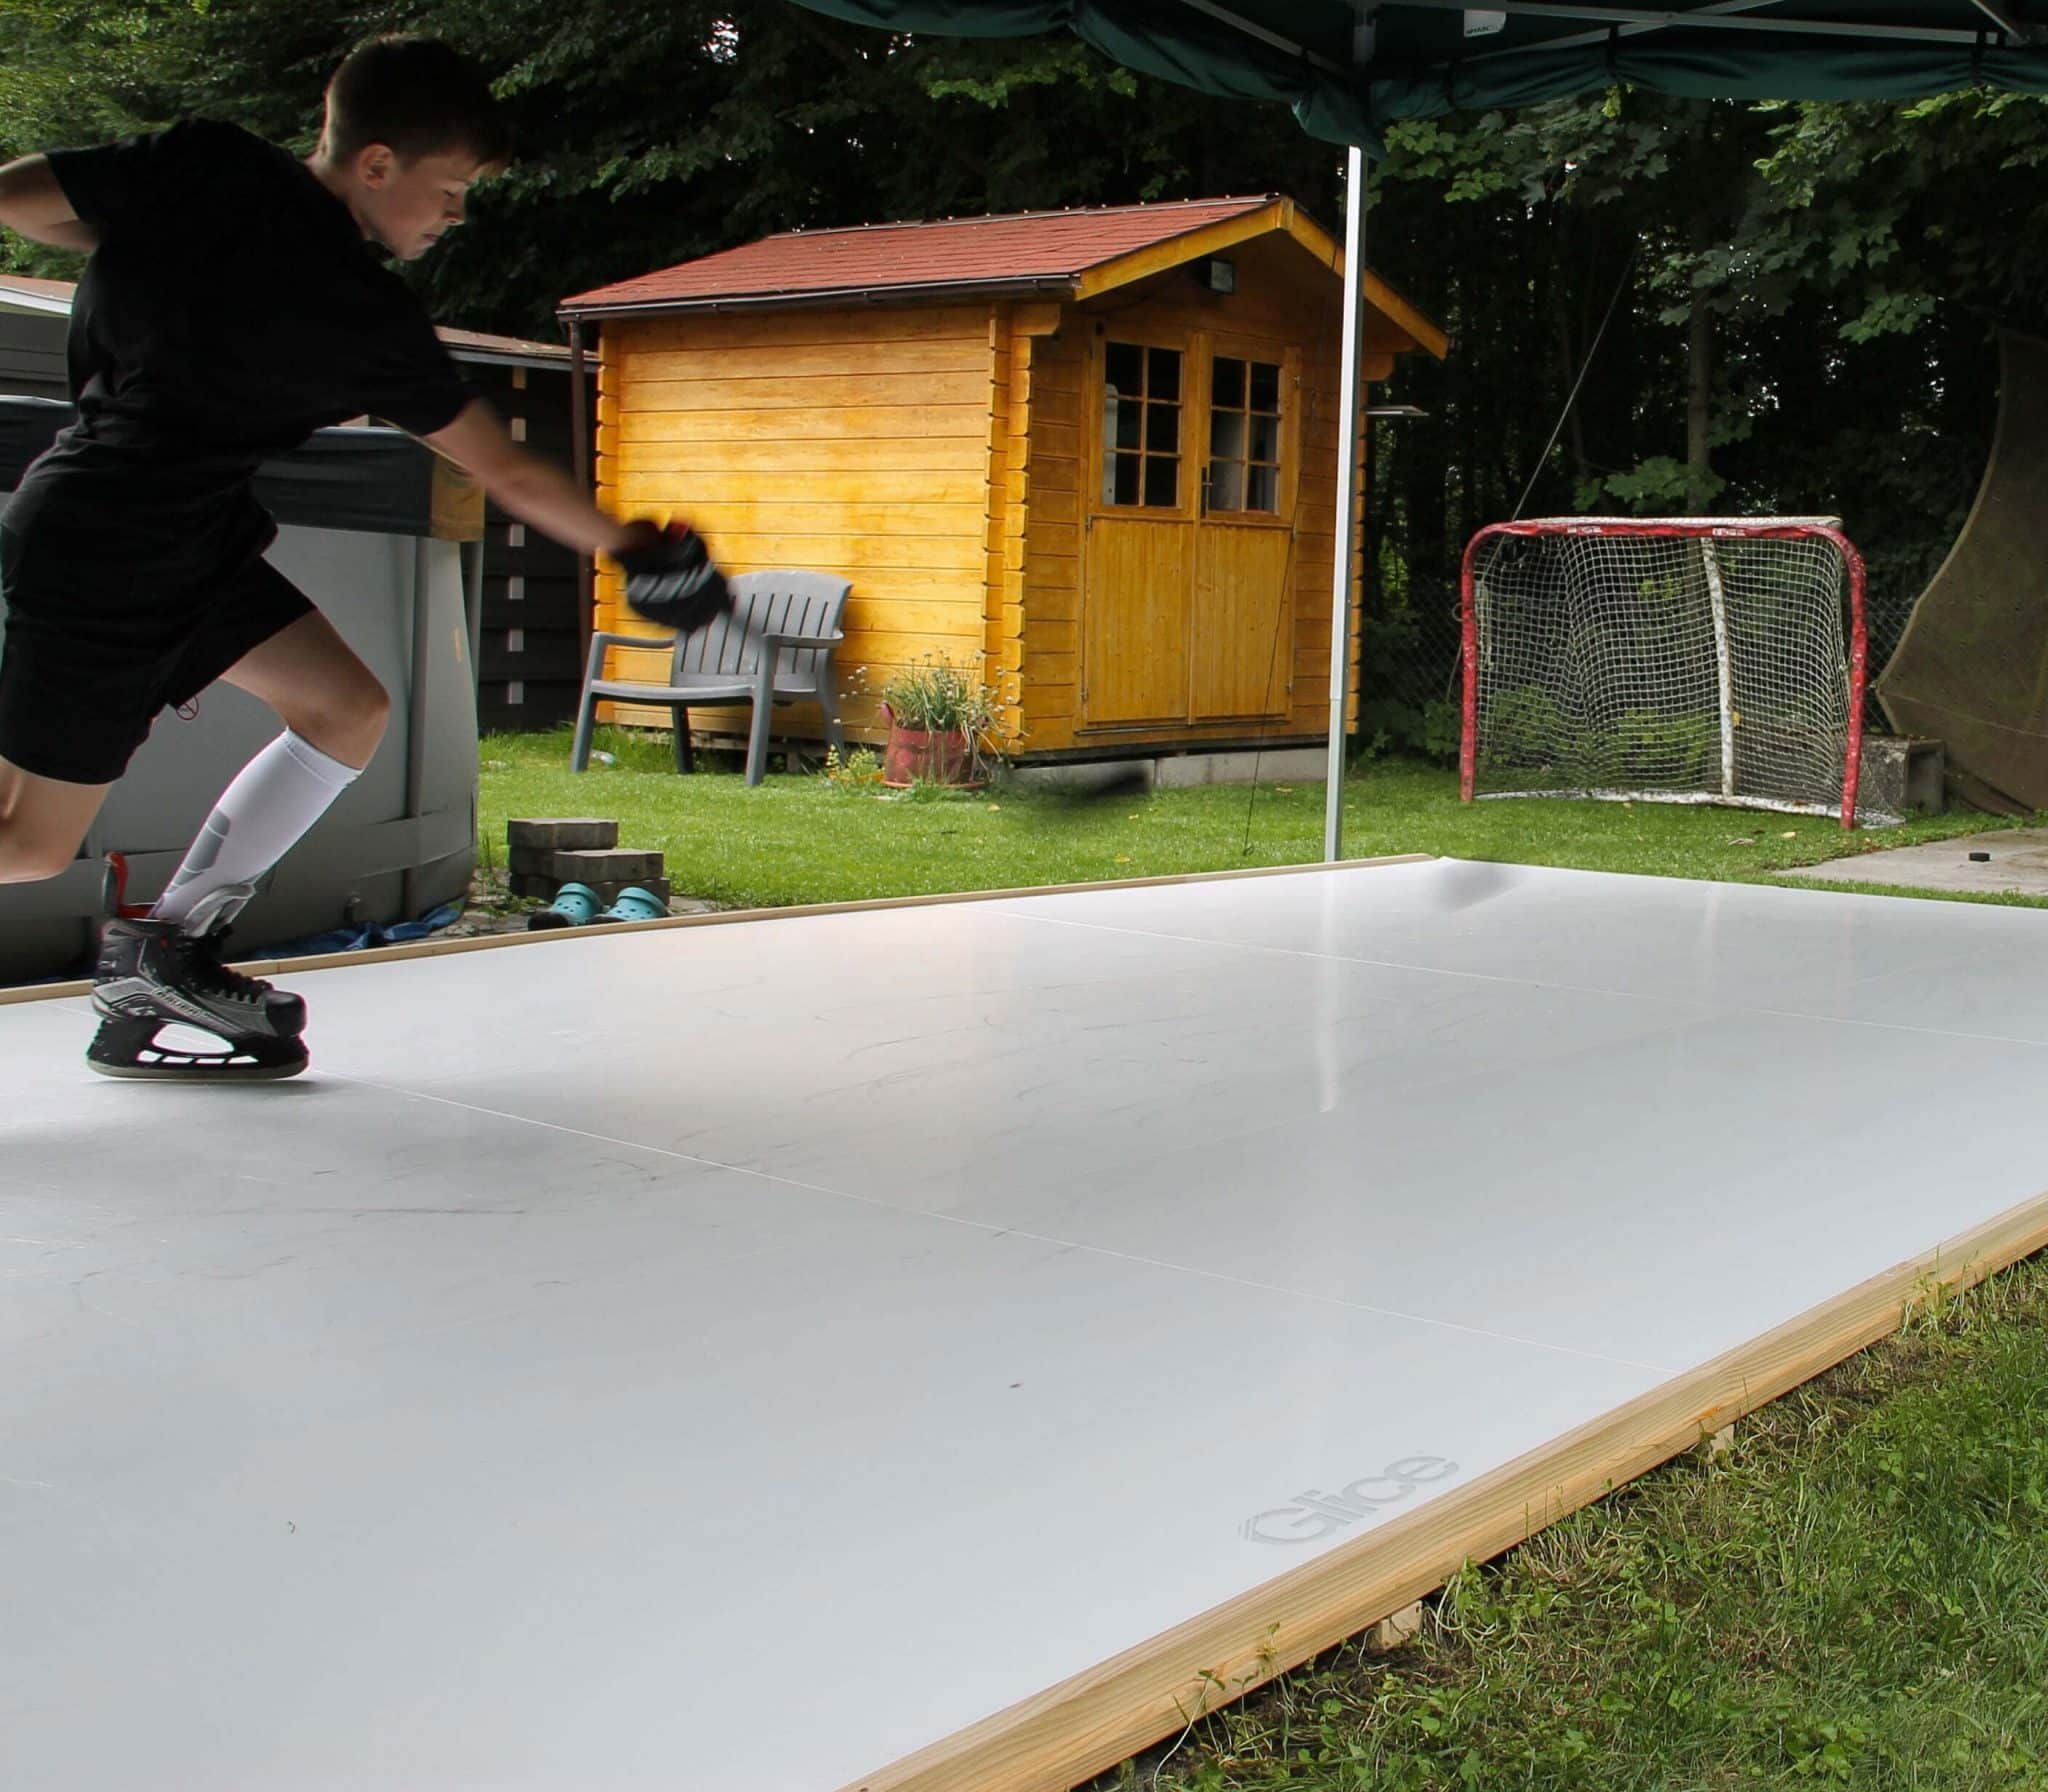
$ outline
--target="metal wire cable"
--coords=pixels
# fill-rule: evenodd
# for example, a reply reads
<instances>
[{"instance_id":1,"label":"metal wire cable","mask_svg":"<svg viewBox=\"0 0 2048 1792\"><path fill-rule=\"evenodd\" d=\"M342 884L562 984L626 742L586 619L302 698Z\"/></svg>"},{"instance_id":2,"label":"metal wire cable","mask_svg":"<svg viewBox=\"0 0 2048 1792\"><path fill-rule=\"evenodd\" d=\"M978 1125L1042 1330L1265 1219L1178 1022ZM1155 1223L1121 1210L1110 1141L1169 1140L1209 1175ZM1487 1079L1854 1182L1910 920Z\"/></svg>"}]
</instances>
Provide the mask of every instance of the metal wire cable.
<instances>
[{"instance_id":1,"label":"metal wire cable","mask_svg":"<svg viewBox=\"0 0 2048 1792\"><path fill-rule=\"evenodd\" d=\"M1536 460L1529 479L1522 492L1510 520L1519 521L1536 482L1540 478L1581 390L1623 294L1627 289L1629 278L1642 249L1639 242L1631 251L1608 307L1548 441Z\"/></svg>"}]
</instances>

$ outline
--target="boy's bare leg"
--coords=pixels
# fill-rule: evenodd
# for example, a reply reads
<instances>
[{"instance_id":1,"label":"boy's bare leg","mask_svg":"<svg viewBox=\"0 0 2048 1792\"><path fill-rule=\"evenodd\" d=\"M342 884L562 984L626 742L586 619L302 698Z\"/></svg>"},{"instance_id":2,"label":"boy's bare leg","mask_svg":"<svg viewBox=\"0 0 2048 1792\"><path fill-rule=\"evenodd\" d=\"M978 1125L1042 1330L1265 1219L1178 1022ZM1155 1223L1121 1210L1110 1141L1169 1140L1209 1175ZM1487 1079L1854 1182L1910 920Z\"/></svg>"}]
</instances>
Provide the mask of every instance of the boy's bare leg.
<instances>
[{"instance_id":1,"label":"boy's bare leg","mask_svg":"<svg viewBox=\"0 0 2048 1792\"><path fill-rule=\"evenodd\" d=\"M0 884L34 881L58 875L72 863L111 786L70 783L31 774L0 759Z\"/></svg>"},{"instance_id":2,"label":"boy's bare leg","mask_svg":"<svg viewBox=\"0 0 2048 1792\"><path fill-rule=\"evenodd\" d=\"M334 760L358 771L368 764L381 738L389 711L389 698L375 676L351 650L324 616L314 611L255 648L225 674L224 679L266 702L295 734Z\"/></svg>"}]
</instances>

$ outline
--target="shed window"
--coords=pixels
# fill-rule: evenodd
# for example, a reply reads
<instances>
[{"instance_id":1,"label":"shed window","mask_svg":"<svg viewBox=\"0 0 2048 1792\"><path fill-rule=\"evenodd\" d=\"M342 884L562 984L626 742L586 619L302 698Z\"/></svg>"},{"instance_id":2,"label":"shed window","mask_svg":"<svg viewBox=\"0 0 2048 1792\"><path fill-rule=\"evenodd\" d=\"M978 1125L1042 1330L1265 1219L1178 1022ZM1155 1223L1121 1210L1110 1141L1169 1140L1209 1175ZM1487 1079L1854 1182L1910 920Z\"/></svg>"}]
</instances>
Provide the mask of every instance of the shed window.
<instances>
[{"instance_id":1,"label":"shed window","mask_svg":"<svg viewBox=\"0 0 2048 1792\"><path fill-rule=\"evenodd\" d=\"M1103 412L1103 500L1105 504L1169 509L1178 507L1181 442L1181 351L1112 341L1106 346Z\"/></svg>"},{"instance_id":2,"label":"shed window","mask_svg":"<svg viewBox=\"0 0 2048 1792\"><path fill-rule=\"evenodd\" d=\"M1280 440L1281 370L1278 364L1219 356L1213 363L1208 503L1211 510L1278 513L1280 508Z\"/></svg>"}]
</instances>

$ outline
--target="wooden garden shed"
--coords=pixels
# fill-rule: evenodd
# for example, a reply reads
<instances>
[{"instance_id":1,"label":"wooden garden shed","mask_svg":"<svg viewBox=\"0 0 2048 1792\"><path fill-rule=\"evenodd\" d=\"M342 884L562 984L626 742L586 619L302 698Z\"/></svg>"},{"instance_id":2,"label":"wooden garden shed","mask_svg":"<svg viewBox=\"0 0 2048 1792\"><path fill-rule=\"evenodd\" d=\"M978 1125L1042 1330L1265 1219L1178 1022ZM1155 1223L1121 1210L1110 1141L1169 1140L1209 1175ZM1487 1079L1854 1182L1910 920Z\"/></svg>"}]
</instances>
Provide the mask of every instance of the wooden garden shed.
<instances>
[{"instance_id":1,"label":"wooden garden shed","mask_svg":"<svg viewBox=\"0 0 2048 1792\"><path fill-rule=\"evenodd\" d=\"M560 307L579 353L595 338L598 376L594 469L601 500L625 513L671 512L691 520L730 570L806 567L849 577L843 718L855 739L881 740L878 689L892 670L927 658L979 669L996 690L1010 750L1026 763L1307 742L1327 737L1342 288L1342 249L1286 197L1266 195L785 234L575 296ZM1401 354L1447 352L1444 333L1370 273L1364 376L1383 380ZM595 627L635 629L608 566L593 590ZM746 716L693 711L693 729L738 734ZM648 676L654 660L615 651L612 675ZM614 719L667 726L667 712L620 709ZM784 731L817 736L822 718L795 716Z\"/></svg>"}]
</instances>

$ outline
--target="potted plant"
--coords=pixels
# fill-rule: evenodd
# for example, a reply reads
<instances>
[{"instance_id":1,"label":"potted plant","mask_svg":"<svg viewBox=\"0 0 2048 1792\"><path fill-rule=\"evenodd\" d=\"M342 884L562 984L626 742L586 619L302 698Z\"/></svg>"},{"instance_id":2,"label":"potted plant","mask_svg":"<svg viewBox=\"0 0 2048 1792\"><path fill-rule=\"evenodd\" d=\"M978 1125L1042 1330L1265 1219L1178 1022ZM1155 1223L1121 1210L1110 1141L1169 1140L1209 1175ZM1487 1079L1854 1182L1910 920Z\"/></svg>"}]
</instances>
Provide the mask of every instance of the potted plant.
<instances>
[{"instance_id":1,"label":"potted plant","mask_svg":"<svg viewBox=\"0 0 2048 1792\"><path fill-rule=\"evenodd\" d=\"M889 735L883 756L882 783L894 788L907 788L920 780L973 789L987 783L986 747L997 720L994 697L977 675L927 655L920 663L897 670L882 687L882 703L889 720Z\"/></svg>"}]
</instances>

